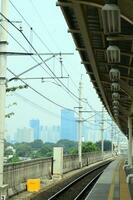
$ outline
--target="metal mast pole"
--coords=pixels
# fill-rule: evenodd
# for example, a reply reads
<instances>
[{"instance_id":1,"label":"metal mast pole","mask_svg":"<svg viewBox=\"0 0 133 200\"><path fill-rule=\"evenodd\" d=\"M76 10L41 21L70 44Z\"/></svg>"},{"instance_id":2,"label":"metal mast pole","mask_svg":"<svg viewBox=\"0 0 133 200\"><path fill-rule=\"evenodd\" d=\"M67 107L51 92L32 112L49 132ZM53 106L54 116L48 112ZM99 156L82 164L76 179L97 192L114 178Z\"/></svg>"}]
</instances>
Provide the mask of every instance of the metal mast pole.
<instances>
[{"instance_id":1,"label":"metal mast pole","mask_svg":"<svg viewBox=\"0 0 133 200\"><path fill-rule=\"evenodd\" d=\"M82 101L81 103L82 95L82 76L81 79L79 83L79 113L78 128L78 149L79 161L79 165L81 169L82 167L82 110L81 112L82 108Z\"/></svg>"},{"instance_id":2,"label":"metal mast pole","mask_svg":"<svg viewBox=\"0 0 133 200\"><path fill-rule=\"evenodd\" d=\"M101 152L103 156L104 148L104 141L103 137L104 127L104 107L102 107L102 115L101 128Z\"/></svg>"},{"instance_id":3,"label":"metal mast pole","mask_svg":"<svg viewBox=\"0 0 133 200\"><path fill-rule=\"evenodd\" d=\"M130 116L128 116L128 132L129 130L128 135L129 135L128 140L128 164L131 168L132 164L132 117Z\"/></svg>"},{"instance_id":4,"label":"metal mast pole","mask_svg":"<svg viewBox=\"0 0 133 200\"><path fill-rule=\"evenodd\" d=\"M112 156L113 154L113 127L114 129L113 125L113 121L112 119L111 130L111 146Z\"/></svg>"},{"instance_id":5,"label":"metal mast pole","mask_svg":"<svg viewBox=\"0 0 133 200\"><path fill-rule=\"evenodd\" d=\"M7 50L7 33L4 29L8 30L7 29L8 21L3 17L1 15L1 24L2 26L0 28L0 63L0 187L4 186L3 185L3 169L4 151L4 142L5 124L5 105L6 87L6 70L7 58L6 54L2 54L2 52L6 52ZM1 0L1 13L6 17L7 17L8 9L8 0ZM3 29L2 27L3 25Z\"/></svg>"}]
</instances>

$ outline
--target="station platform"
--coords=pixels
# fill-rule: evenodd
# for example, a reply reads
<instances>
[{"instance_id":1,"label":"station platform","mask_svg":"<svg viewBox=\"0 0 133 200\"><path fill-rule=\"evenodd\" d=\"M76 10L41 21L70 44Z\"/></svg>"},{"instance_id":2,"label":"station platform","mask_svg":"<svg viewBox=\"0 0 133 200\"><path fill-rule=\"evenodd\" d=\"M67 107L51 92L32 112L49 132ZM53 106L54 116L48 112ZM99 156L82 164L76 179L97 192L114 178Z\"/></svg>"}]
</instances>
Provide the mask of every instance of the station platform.
<instances>
[{"instance_id":1,"label":"station platform","mask_svg":"<svg viewBox=\"0 0 133 200\"><path fill-rule=\"evenodd\" d=\"M105 169L103 173L100 177L92 190L86 198L85 200L132 200L133 198L133 192L129 192L131 191L131 185L128 185L126 181L126 176L128 175L129 171L128 169L128 172L123 169L124 164L124 160L123 158L119 158L114 161ZM132 172L133 174L133 169Z\"/></svg>"}]
</instances>

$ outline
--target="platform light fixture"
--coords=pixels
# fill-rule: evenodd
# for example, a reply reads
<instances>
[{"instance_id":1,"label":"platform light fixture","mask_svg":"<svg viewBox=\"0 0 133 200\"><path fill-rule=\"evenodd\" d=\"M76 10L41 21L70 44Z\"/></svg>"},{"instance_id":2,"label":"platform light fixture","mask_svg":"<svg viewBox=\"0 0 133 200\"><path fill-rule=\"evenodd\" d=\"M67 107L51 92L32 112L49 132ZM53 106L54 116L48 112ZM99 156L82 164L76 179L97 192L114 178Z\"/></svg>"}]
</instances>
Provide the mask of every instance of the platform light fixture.
<instances>
[{"instance_id":1,"label":"platform light fixture","mask_svg":"<svg viewBox=\"0 0 133 200\"><path fill-rule=\"evenodd\" d=\"M119 115L120 114L114 113L114 119L115 117L116 121L119 121L119 117L118 119Z\"/></svg>"},{"instance_id":2,"label":"platform light fixture","mask_svg":"<svg viewBox=\"0 0 133 200\"><path fill-rule=\"evenodd\" d=\"M111 69L109 73L110 80L113 82L118 82L120 79L120 71L119 70L115 68L111 68Z\"/></svg>"},{"instance_id":3,"label":"platform light fixture","mask_svg":"<svg viewBox=\"0 0 133 200\"><path fill-rule=\"evenodd\" d=\"M115 100L119 100L120 98L120 94L116 92L113 92L112 95L112 99Z\"/></svg>"},{"instance_id":4,"label":"platform light fixture","mask_svg":"<svg viewBox=\"0 0 133 200\"><path fill-rule=\"evenodd\" d=\"M112 105L115 106L119 106L119 101L117 100L113 100Z\"/></svg>"},{"instance_id":5,"label":"platform light fixture","mask_svg":"<svg viewBox=\"0 0 133 200\"><path fill-rule=\"evenodd\" d=\"M115 112L114 115L115 119L116 118L119 116L119 113Z\"/></svg>"},{"instance_id":6,"label":"platform light fixture","mask_svg":"<svg viewBox=\"0 0 133 200\"><path fill-rule=\"evenodd\" d=\"M120 108L117 106L113 106L113 110L118 110Z\"/></svg>"},{"instance_id":7,"label":"platform light fixture","mask_svg":"<svg viewBox=\"0 0 133 200\"><path fill-rule=\"evenodd\" d=\"M104 33L107 34L114 34L118 33L117 34L121 32L121 27L120 10L118 5L118 1L116 0L106 0L105 3L105 4L102 8L102 15L103 25Z\"/></svg>"},{"instance_id":8,"label":"platform light fixture","mask_svg":"<svg viewBox=\"0 0 133 200\"><path fill-rule=\"evenodd\" d=\"M112 92L116 92L120 91L120 84L117 82L113 82L111 85L111 90Z\"/></svg>"},{"instance_id":9,"label":"platform light fixture","mask_svg":"<svg viewBox=\"0 0 133 200\"><path fill-rule=\"evenodd\" d=\"M119 112L118 108L115 109L113 108L114 115L115 113L119 114Z\"/></svg>"},{"instance_id":10,"label":"platform light fixture","mask_svg":"<svg viewBox=\"0 0 133 200\"><path fill-rule=\"evenodd\" d=\"M118 46L114 45L111 44L111 46L110 44L106 51L107 58L107 62L110 63L120 63L120 50Z\"/></svg>"}]
</instances>

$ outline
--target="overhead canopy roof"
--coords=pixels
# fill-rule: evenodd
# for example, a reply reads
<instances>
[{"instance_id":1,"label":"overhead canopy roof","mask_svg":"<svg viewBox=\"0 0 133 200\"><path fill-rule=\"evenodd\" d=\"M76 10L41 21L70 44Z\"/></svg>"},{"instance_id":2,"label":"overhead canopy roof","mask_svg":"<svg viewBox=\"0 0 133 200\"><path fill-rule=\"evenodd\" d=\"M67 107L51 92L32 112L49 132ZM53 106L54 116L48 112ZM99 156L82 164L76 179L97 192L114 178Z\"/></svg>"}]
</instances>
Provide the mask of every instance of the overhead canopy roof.
<instances>
[{"instance_id":1,"label":"overhead canopy roof","mask_svg":"<svg viewBox=\"0 0 133 200\"><path fill-rule=\"evenodd\" d=\"M112 93L110 88L111 82L109 78L109 71L111 67L107 62L106 51L108 44L108 40L112 38L103 33L103 26L101 14L101 8L106 2L102 0L58 0L57 6L58 5L60 6L69 28L69 32L71 33L77 49L78 50L83 63L99 96L109 113L113 118L112 99ZM131 112L131 108L133 96L133 0L120 0L118 3L120 8L121 14L121 34L117 35L111 39L114 40L121 51L121 60L118 66L121 75L120 84L121 89L120 92L120 103L119 126L124 133L127 134L128 126L128 116Z\"/></svg>"}]
</instances>

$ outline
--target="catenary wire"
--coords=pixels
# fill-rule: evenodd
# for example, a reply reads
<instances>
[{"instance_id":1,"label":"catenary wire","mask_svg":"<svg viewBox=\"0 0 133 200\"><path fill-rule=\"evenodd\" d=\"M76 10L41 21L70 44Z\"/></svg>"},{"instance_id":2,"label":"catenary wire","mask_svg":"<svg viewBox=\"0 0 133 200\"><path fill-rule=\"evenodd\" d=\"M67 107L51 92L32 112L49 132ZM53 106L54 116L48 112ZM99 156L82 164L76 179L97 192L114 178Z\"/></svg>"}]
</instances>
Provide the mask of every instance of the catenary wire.
<instances>
[{"instance_id":1,"label":"catenary wire","mask_svg":"<svg viewBox=\"0 0 133 200\"><path fill-rule=\"evenodd\" d=\"M9 1L13 7L18 13L25 22L27 25L28 26L31 28L31 26L25 18L16 7L11 1L12 0L9 0ZM33 32L40 41L47 49L48 51L52 53L52 52L44 42L41 38L36 32L36 30L35 32L33 28ZM87 102L89 101L85 102L82 100L81 99L82 102L87 103L90 109L94 111L95 111L93 107ZM77 90L78 88L76 84L75 84L70 75L71 82L72 81L76 88ZM65 68L64 64L62 63L65 70L67 74L69 74ZM39 19L41 17L39 14ZM33 2L32 3L33 5Z\"/></svg>"},{"instance_id":2,"label":"catenary wire","mask_svg":"<svg viewBox=\"0 0 133 200\"><path fill-rule=\"evenodd\" d=\"M28 26L31 28L31 26L25 18L16 7L13 3L9 0L11 4L21 17L25 22L27 25ZM47 49L48 51L52 53L52 52L47 46L41 38L34 30L33 28L33 32L40 41ZM69 76L71 80L73 83L73 84L76 88L77 90L78 88L76 84L75 84L71 77L72 76ZM67 74L69 74L65 68L64 64L62 63L63 66ZM56 59L59 61L57 58Z\"/></svg>"},{"instance_id":3,"label":"catenary wire","mask_svg":"<svg viewBox=\"0 0 133 200\"><path fill-rule=\"evenodd\" d=\"M0 25L12 38L13 39L27 52L28 54L28 52L15 38L11 35L13 34L10 34L0 23ZM52 77L51 74L49 74L46 70L35 58L30 55L38 64L36 65L39 66L40 65L45 71L47 73L54 79L54 82L55 80L58 85L57 79L56 81L56 77ZM70 95L70 92L65 90L66 89L64 89L71 97L72 99L73 97L74 101L76 101L77 104L78 102L74 99L74 98L71 93ZM44 61L46 65L46 62L42 59L42 63L44 63ZM22 72L21 74L23 74ZM54 57L54 56L53 55L53 57ZM16 76L17 78L17 75Z\"/></svg>"},{"instance_id":4,"label":"catenary wire","mask_svg":"<svg viewBox=\"0 0 133 200\"><path fill-rule=\"evenodd\" d=\"M41 106L38 104L23 96L15 92L14 95L19 98L23 100L24 102L28 103L34 107L35 107L43 112L45 112L46 114L46 112L53 116L57 117L55 118L60 118L60 115L59 115L55 113L50 111L42 106ZM65 117L62 118L65 119L65 120L74 122L74 120L71 120Z\"/></svg>"},{"instance_id":5,"label":"catenary wire","mask_svg":"<svg viewBox=\"0 0 133 200\"><path fill-rule=\"evenodd\" d=\"M44 95L40 92L38 91L34 88L28 84L20 78L18 79L26 85L32 90L40 96L47 100L48 101L61 108L70 110L74 111L72 109L65 107L55 102ZM12 73L12 69L11 71L8 67L7 69L10 73L16 77L18 76L13 72Z\"/></svg>"},{"instance_id":6,"label":"catenary wire","mask_svg":"<svg viewBox=\"0 0 133 200\"><path fill-rule=\"evenodd\" d=\"M23 36L29 44L37 54L42 61L48 68L51 72L51 74L52 72L54 76L55 75L49 67L38 53L33 46L29 41L25 35L26 34L22 34L24 33L18 29L14 24L1 13L0 13L13 27L14 25L14 29L15 27ZM58 81L62 84L63 84L64 87L74 96L79 99L79 97L78 97L62 83L63 82L58 79ZM30 25L16 8L15 5L14 7L21 16L22 17L23 17L23 18L27 24L27 25L31 27ZM95 110L92 108L92 106L90 106L89 102L88 105L91 109ZM10 1L12 5L13 5L11 1ZM83 100L82 101L85 103Z\"/></svg>"}]
</instances>

